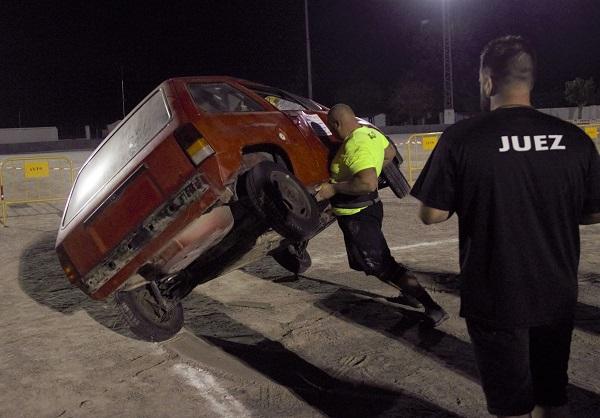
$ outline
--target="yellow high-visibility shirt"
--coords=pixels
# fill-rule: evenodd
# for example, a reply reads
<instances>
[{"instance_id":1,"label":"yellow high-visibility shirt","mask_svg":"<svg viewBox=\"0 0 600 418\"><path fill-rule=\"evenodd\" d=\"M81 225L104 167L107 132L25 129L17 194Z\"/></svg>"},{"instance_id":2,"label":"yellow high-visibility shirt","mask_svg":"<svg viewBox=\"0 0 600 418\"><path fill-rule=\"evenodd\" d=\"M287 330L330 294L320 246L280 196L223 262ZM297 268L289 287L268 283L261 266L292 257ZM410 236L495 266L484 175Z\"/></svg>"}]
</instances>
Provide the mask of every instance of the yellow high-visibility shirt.
<instances>
[{"instance_id":1,"label":"yellow high-visibility shirt","mask_svg":"<svg viewBox=\"0 0 600 418\"><path fill-rule=\"evenodd\" d=\"M348 181L357 173L365 169L371 168L375 168L378 177L381 172L383 164L385 151L389 144L387 138L378 131L372 128L363 126L353 131L345 140L332 161L330 169L332 182L337 182ZM357 208L349 209L333 207L333 212L337 215L351 215L360 212L364 208Z\"/></svg>"}]
</instances>

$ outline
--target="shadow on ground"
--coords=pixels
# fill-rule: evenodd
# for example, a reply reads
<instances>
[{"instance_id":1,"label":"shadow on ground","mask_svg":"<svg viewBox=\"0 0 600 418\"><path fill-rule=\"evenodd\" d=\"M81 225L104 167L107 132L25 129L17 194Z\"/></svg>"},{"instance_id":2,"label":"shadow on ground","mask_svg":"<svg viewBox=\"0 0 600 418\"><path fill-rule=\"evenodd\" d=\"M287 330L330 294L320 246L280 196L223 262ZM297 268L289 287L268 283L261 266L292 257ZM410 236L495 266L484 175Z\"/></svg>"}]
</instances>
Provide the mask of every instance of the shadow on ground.
<instances>
[{"instance_id":1,"label":"shadow on ground","mask_svg":"<svg viewBox=\"0 0 600 418\"><path fill-rule=\"evenodd\" d=\"M41 238L23 250L21 257L19 269L19 283L24 292L37 302L65 315L70 315L79 310L85 310L90 317L103 326L123 335L133 337L133 335L121 320L117 309L110 300L104 301L97 301L90 298L76 287L72 286L66 277L58 261L54 248L56 237L56 231L41 234Z\"/></svg>"},{"instance_id":2,"label":"shadow on ground","mask_svg":"<svg viewBox=\"0 0 600 418\"><path fill-rule=\"evenodd\" d=\"M394 416L427 417L458 417L451 412L411 394L372 385L362 382L353 382L334 377L300 357L277 341L273 341L247 326L236 321L223 312L226 308L217 301L197 293L192 293L185 303L187 316L186 327L189 331L219 347L278 384L287 388L298 398L330 417L361 417Z\"/></svg>"},{"instance_id":3,"label":"shadow on ground","mask_svg":"<svg viewBox=\"0 0 600 418\"><path fill-rule=\"evenodd\" d=\"M266 280L270 280L295 289L324 295L314 304L319 308L342 319L374 330L410 346L415 350L428 356L440 364L478 383L479 377L471 344L439 330L426 327L422 322L423 316L419 312L396 305L384 302L382 296L306 275L292 276L287 273L277 276L277 268L269 269L265 264L248 268L252 273ZM568 390L572 415L579 417L591 417L596 416L600 400L599 394L570 383ZM436 285L436 290L457 294L459 277L455 274L417 271L421 282L429 289ZM576 327L596 333L600 330L600 308L579 303L577 307ZM336 272L319 271L319 278L328 275L335 276ZM429 277L422 280L423 276Z\"/></svg>"}]
</instances>

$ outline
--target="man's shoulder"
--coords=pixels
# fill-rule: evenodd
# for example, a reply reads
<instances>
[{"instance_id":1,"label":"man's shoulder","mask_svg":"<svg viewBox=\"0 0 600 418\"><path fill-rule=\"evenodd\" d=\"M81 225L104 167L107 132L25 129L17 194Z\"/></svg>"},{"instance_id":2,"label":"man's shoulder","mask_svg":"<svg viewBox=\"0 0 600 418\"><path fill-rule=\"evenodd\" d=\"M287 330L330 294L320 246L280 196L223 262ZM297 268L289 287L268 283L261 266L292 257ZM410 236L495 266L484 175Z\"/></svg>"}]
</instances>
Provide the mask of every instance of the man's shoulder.
<instances>
[{"instance_id":1,"label":"man's shoulder","mask_svg":"<svg viewBox=\"0 0 600 418\"><path fill-rule=\"evenodd\" d=\"M465 119L459 121L451 125L444 130L444 135L449 136L455 136L465 132L472 131L484 126L489 123L493 120L491 113L482 113L475 116Z\"/></svg>"},{"instance_id":2,"label":"man's shoulder","mask_svg":"<svg viewBox=\"0 0 600 418\"><path fill-rule=\"evenodd\" d=\"M492 130L496 127L502 127L512 118L518 118L523 121L523 113L510 115L501 113L495 111L483 113L467 119L462 120L450 126L444 130L443 135L445 141L454 142L470 135ZM549 128L559 129L566 132L578 135L585 135L582 129L574 124L554 116L547 114L532 108L527 110L526 117L528 124L545 125Z\"/></svg>"},{"instance_id":3,"label":"man's shoulder","mask_svg":"<svg viewBox=\"0 0 600 418\"><path fill-rule=\"evenodd\" d=\"M354 130L351 135L349 139L374 139L378 137L384 137L384 135L376 129L372 127L368 126L361 126Z\"/></svg>"},{"instance_id":4,"label":"man's shoulder","mask_svg":"<svg viewBox=\"0 0 600 418\"><path fill-rule=\"evenodd\" d=\"M573 123L564 120L558 117L542 112L536 109L533 113L540 123L544 123L550 126L560 128L567 131L584 134L583 130L578 126Z\"/></svg>"},{"instance_id":5,"label":"man's shoulder","mask_svg":"<svg viewBox=\"0 0 600 418\"><path fill-rule=\"evenodd\" d=\"M490 117L488 113L481 114L465 119L459 121L445 128L440 138L440 142L441 142L447 145L454 144L460 141L470 135L479 131L489 125L490 121Z\"/></svg>"},{"instance_id":6,"label":"man's shoulder","mask_svg":"<svg viewBox=\"0 0 600 418\"><path fill-rule=\"evenodd\" d=\"M365 126L361 127L356 129L347 140L346 143L347 146L372 146L383 140L388 141L383 134L377 130L373 128Z\"/></svg>"}]
</instances>

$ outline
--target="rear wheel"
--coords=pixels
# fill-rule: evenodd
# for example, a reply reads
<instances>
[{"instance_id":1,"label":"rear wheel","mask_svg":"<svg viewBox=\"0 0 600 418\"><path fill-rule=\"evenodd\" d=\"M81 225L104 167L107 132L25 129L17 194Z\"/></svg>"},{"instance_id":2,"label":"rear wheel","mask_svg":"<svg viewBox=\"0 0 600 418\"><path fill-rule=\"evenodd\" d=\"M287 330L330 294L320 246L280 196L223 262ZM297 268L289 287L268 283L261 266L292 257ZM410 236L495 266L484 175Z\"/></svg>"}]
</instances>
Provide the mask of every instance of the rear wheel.
<instances>
[{"instance_id":1,"label":"rear wheel","mask_svg":"<svg viewBox=\"0 0 600 418\"><path fill-rule=\"evenodd\" d=\"M307 191L300 181L287 170L280 165L269 161L263 161L248 171L245 182L247 194L252 206L265 222L278 233L294 242L304 241L312 237L319 228L319 212L316 201Z\"/></svg>"},{"instance_id":2,"label":"rear wheel","mask_svg":"<svg viewBox=\"0 0 600 418\"><path fill-rule=\"evenodd\" d=\"M182 328L184 322L183 309L181 302L170 301L163 296L161 301L158 300L150 284L127 291L120 291L115 294L115 302L120 310L122 317L135 335L145 340L152 341L161 341L169 339L173 336Z\"/></svg>"}]
</instances>

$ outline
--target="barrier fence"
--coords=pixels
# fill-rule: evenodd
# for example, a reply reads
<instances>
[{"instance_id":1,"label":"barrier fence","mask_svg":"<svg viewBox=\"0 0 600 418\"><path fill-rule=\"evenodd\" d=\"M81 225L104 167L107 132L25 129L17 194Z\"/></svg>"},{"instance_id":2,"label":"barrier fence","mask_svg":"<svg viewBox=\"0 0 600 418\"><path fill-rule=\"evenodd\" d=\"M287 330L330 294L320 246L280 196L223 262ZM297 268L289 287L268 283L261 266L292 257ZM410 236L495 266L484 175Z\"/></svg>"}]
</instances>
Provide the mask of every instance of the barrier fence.
<instances>
[{"instance_id":1,"label":"barrier fence","mask_svg":"<svg viewBox=\"0 0 600 418\"><path fill-rule=\"evenodd\" d=\"M57 202L66 200L70 191L73 181L73 164L69 158L62 156L35 156L27 157L7 158L0 163L0 200L2 215L2 224L6 226L9 206L14 205Z\"/></svg>"},{"instance_id":2,"label":"barrier fence","mask_svg":"<svg viewBox=\"0 0 600 418\"><path fill-rule=\"evenodd\" d=\"M405 148L407 155L407 171L409 183L412 185L415 181L437 143L442 132L430 132L428 133L419 133L410 135L406 140L405 144Z\"/></svg>"},{"instance_id":3,"label":"barrier fence","mask_svg":"<svg viewBox=\"0 0 600 418\"><path fill-rule=\"evenodd\" d=\"M579 127L583 129L586 134L592 139L595 144L598 151L600 152L600 123L596 123L594 124L582 124L578 125Z\"/></svg>"},{"instance_id":4,"label":"barrier fence","mask_svg":"<svg viewBox=\"0 0 600 418\"><path fill-rule=\"evenodd\" d=\"M405 152L407 168L406 169L409 181L411 185L415 182L419 174L436 145L442 132L431 132L427 133L421 133L411 134L406 140L403 147ZM597 149L600 153L600 123L594 124L582 124L578 125L590 138L594 143Z\"/></svg>"}]
</instances>

